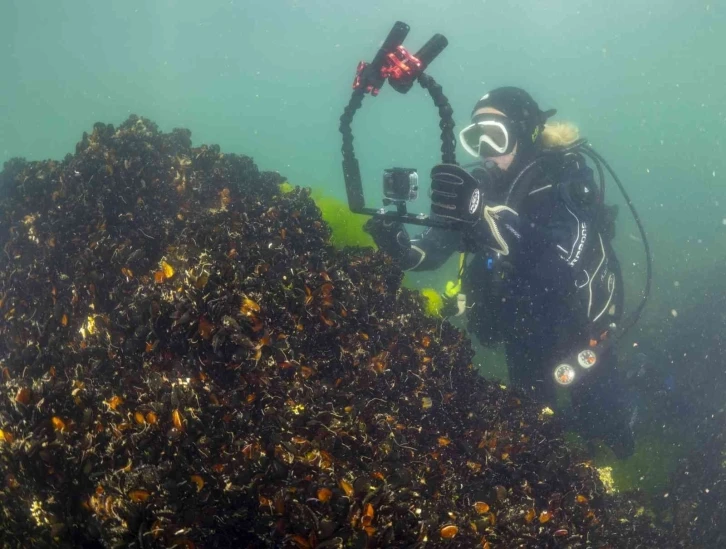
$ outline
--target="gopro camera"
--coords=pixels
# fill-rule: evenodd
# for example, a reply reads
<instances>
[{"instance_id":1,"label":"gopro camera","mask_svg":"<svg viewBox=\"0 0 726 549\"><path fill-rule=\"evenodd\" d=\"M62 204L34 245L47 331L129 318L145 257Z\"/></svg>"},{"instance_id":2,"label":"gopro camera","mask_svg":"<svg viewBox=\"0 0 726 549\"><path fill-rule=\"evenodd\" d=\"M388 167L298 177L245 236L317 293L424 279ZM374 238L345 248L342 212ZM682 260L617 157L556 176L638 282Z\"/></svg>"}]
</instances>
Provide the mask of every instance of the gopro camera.
<instances>
[{"instance_id":1,"label":"gopro camera","mask_svg":"<svg viewBox=\"0 0 726 549\"><path fill-rule=\"evenodd\" d=\"M390 203L400 203L417 200L418 195L418 175L416 169L402 168L392 168L384 170L383 175L383 190L385 199Z\"/></svg>"}]
</instances>

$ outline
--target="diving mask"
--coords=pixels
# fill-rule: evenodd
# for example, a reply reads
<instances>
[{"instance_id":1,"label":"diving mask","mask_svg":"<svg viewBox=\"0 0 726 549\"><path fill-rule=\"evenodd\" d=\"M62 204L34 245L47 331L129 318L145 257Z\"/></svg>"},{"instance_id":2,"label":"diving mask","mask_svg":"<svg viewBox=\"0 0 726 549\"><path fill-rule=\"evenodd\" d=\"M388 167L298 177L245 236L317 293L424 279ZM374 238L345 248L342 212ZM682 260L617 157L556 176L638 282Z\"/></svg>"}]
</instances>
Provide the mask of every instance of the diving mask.
<instances>
[{"instance_id":1,"label":"diving mask","mask_svg":"<svg viewBox=\"0 0 726 549\"><path fill-rule=\"evenodd\" d=\"M484 157L484 158L502 156L511 152L516 144L516 136L510 120L506 116L490 113L475 117L472 123L464 128L459 134L460 143L467 153L477 158Z\"/></svg>"}]
</instances>

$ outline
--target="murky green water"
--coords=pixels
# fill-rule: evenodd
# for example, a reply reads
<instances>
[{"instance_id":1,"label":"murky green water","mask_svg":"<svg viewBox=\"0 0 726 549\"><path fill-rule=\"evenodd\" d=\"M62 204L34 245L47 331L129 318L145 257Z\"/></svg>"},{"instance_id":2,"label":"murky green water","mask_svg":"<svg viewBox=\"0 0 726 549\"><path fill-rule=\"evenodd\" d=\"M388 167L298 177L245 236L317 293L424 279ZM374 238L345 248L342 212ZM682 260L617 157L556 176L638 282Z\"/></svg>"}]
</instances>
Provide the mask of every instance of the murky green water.
<instances>
[{"instance_id":1,"label":"murky green water","mask_svg":"<svg viewBox=\"0 0 726 549\"><path fill-rule=\"evenodd\" d=\"M622 349L624 368L635 368L639 351L661 378L676 375L664 397L653 394L647 422L640 427L638 454L619 469L622 486L662 490L679 457L692 449L690 435L703 414L721 405L719 394L697 385L684 390L684 367L698 371L705 359L700 347L687 347L701 335L710 361L724 362L717 337L726 327L720 315L704 313L724 291L723 275L726 246L726 163L724 135L726 128L726 3L720 0L683 2L673 0L611 1L538 0L366 1L301 0L237 1L92 1L4 0L0 6L0 162L19 155L29 159L62 158L97 120L118 125L132 112L152 119L166 131L178 126L192 129L194 143L219 143L224 151L250 154L262 168L281 171L292 184L312 187L330 197L344 199L338 119L348 99L357 61L369 60L394 21L403 20L413 27L406 42L414 51L436 32L446 35L450 45L427 71L442 84L460 124L467 121L472 104L487 90L505 84L527 88L543 108L558 108L558 119L574 122L619 173L643 219L652 246L655 272L652 299L642 319ZM396 165L415 166L424 175L439 161L438 120L428 96L417 87L405 97L385 88L377 99L368 98L354 125L357 151L370 201L378 201L381 169ZM622 206L616 243L625 270L629 304L635 303L643 286L644 263L639 233ZM447 270L408 277L409 285L440 287L455 274L453 262ZM477 357L483 374L505 377L501 355L483 352ZM705 394L705 408L661 405L672 393L687 401ZM608 201L623 202L613 186ZM669 414L660 427L658 413ZM693 375L698 384L710 379ZM416 205L425 209L425 195Z\"/></svg>"}]
</instances>

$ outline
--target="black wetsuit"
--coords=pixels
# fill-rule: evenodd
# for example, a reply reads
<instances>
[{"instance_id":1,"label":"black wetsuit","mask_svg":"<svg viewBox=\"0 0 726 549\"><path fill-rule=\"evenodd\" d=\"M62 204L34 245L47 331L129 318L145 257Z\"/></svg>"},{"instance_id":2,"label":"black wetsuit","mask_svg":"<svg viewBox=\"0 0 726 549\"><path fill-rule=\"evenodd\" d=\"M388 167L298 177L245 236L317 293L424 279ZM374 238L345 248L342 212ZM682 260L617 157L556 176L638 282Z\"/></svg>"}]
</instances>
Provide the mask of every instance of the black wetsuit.
<instances>
[{"instance_id":1,"label":"black wetsuit","mask_svg":"<svg viewBox=\"0 0 726 549\"><path fill-rule=\"evenodd\" d=\"M554 405L556 384L552 375L556 364L575 350L585 348L593 337L599 336L620 319L623 306L623 287L620 268L611 245L614 217L612 208L606 207L591 170L579 154L548 154L527 170L523 170L501 189L483 189L489 204L507 204L518 212L516 227L501 231L510 248L506 257L484 246L470 256L463 273L462 292L466 297L469 330L485 345L504 344L511 383L518 388ZM572 392L572 401L579 430L591 437L603 438L611 445L623 445L619 454L626 455L632 451L626 404L618 383L615 353L609 352ZM411 241L411 249L404 262L404 267L413 270L431 270L442 266L452 254L461 248L461 235L452 231L430 229Z\"/></svg>"}]
</instances>

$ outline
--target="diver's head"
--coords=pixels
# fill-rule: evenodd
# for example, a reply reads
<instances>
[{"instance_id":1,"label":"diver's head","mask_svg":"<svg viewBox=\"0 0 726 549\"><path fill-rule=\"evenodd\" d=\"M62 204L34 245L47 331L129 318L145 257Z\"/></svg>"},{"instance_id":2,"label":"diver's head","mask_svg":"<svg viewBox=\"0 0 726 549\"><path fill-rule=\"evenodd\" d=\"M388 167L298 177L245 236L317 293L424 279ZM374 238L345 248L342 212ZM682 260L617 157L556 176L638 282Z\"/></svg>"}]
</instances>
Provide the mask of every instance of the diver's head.
<instances>
[{"instance_id":1,"label":"diver's head","mask_svg":"<svg viewBox=\"0 0 726 549\"><path fill-rule=\"evenodd\" d=\"M493 161L501 170L509 170L514 165L519 166L533 158L540 149L542 132L546 120L557 111L552 110L543 112L529 94L520 88L512 87L502 87L494 90L483 96L476 104L472 112L471 123L460 132L459 137L463 148L470 154L484 161Z\"/></svg>"}]
</instances>

